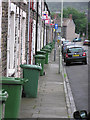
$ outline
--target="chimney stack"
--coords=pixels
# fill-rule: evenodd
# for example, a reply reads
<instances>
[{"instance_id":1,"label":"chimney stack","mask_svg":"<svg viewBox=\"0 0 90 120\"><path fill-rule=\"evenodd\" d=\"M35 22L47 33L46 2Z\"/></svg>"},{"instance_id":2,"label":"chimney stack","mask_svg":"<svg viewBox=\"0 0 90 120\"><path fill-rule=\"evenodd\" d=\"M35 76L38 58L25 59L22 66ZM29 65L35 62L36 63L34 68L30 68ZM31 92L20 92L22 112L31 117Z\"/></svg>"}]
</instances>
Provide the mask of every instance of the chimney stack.
<instances>
[{"instance_id":1,"label":"chimney stack","mask_svg":"<svg viewBox=\"0 0 90 120\"><path fill-rule=\"evenodd\" d=\"M70 14L69 17L70 20L72 20L72 14Z\"/></svg>"}]
</instances>

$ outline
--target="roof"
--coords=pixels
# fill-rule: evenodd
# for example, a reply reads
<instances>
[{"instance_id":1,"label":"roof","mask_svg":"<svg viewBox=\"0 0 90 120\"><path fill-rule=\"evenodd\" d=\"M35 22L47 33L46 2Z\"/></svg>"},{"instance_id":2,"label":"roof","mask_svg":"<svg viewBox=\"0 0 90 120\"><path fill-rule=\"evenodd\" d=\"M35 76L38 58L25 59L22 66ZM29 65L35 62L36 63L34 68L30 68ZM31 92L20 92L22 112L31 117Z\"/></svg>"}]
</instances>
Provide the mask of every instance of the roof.
<instances>
[{"instance_id":1,"label":"roof","mask_svg":"<svg viewBox=\"0 0 90 120\"><path fill-rule=\"evenodd\" d=\"M63 18L63 26L67 26L69 21L71 20L68 18ZM61 26L61 19L59 18L58 17L55 21L56 24L58 24L58 26Z\"/></svg>"}]
</instances>

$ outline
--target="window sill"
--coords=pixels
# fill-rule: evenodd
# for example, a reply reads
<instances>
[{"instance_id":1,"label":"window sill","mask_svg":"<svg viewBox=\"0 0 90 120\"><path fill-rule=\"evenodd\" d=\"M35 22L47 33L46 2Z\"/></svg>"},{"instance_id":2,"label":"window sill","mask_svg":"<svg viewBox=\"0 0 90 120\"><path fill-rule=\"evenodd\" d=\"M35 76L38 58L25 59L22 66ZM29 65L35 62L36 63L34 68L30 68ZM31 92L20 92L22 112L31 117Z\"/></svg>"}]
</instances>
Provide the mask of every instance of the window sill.
<instances>
[{"instance_id":1,"label":"window sill","mask_svg":"<svg viewBox=\"0 0 90 120\"><path fill-rule=\"evenodd\" d=\"M11 76L15 73L15 69L9 69L8 71L8 75Z\"/></svg>"}]
</instances>

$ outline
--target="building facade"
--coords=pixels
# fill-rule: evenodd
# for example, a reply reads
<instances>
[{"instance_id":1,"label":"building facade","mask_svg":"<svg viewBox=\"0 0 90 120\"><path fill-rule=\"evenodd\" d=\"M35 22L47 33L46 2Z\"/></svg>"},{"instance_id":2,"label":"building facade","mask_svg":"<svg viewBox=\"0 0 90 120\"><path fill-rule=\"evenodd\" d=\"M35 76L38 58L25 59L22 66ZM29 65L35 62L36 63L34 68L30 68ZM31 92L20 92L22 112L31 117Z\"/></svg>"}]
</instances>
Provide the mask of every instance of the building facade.
<instances>
[{"instance_id":1,"label":"building facade","mask_svg":"<svg viewBox=\"0 0 90 120\"><path fill-rule=\"evenodd\" d=\"M29 2L28 2L25 0L23 1L25 2L13 2L10 0L8 1L10 2L4 2L0 1L0 35L0 58L2 64L0 64L0 70L2 67L2 70L0 72L2 75L2 76L13 77L18 77L22 76L22 72L20 66L20 64L35 64L34 56L36 53L36 51L38 51L47 44L47 43L51 41L50 37L49 35L49 39L46 34L47 34L47 29L48 29L45 23L45 21L42 21L42 11L48 11L50 16L50 12L47 5L45 1L38 0L40 1L37 2L36 0L32 0ZM49 33L48 31L48 35L51 31L51 28ZM47 41L48 39L48 42Z\"/></svg>"},{"instance_id":2,"label":"building facade","mask_svg":"<svg viewBox=\"0 0 90 120\"><path fill-rule=\"evenodd\" d=\"M72 41L74 38L79 37L79 35L75 33L75 24L72 18L72 15L70 15L69 18L63 18L62 31L61 29L62 33L61 31L61 36L67 40L68 40ZM58 27L61 27L61 21L59 17L58 19L58 14L55 21L58 25Z\"/></svg>"}]
</instances>

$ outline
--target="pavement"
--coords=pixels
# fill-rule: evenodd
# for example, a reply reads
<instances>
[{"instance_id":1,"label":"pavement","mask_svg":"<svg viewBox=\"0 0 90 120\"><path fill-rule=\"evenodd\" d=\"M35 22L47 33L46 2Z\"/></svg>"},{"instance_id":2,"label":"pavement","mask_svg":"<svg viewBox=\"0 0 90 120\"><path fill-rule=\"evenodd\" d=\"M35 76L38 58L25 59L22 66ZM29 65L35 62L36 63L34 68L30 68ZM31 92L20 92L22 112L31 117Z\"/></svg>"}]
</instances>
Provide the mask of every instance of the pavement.
<instances>
[{"instance_id":1,"label":"pavement","mask_svg":"<svg viewBox=\"0 0 90 120\"><path fill-rule=\"evenodd\" d=\"M57 47L56 54L56 61L54 61L54 50L52 50L52 52L49 57L49 64L45 64L44 69L45 67L45 74L44 76L40 76L39 78L38 85L38 94L37 98L22 98L21 103L20 109L19 118L68 118L68 112L67 107L65 94L64 87L64 83L62 75L58 73L59 65L59 47Z\"/></svg>"}]
</instances>

